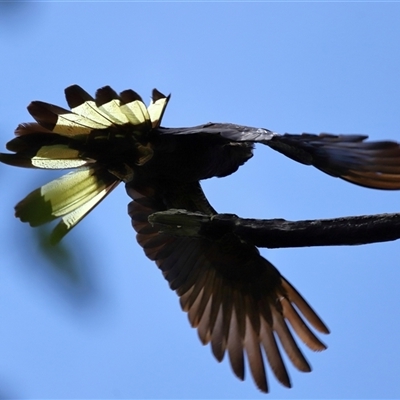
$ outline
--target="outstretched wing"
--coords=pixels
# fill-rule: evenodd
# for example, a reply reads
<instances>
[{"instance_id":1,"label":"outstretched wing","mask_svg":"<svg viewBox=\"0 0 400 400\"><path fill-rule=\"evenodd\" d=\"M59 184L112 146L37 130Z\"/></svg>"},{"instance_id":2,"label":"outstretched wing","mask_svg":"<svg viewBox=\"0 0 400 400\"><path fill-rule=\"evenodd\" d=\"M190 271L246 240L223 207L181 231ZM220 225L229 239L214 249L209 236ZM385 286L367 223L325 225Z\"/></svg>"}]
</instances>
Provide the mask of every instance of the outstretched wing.
<instances>
[{"instance_id":1,"label":"outstretched wing","mask_svg":"<svg viewBox=\"0 0 400 400\"><path fill-rule=\"evenodd\" d=\"M355 184L366 187L380 189L396 190L400 189L400 144L392 141L376 141L366 142L367 136L359 135L336 135L324 134L316 135L308 134L296 135L287 134L280 136L275 136L265 144L291 158L304 164L311 165L332 176L341 178Z\"/></svg>"},{"instance_id":2,"label":"outstretched wing","mask_svg":"<svg viewBox=\"0 0 400 400\"><path fill-rule=\"evenodd\" d=\"M182 309L187 312L192 326L197 328L200 339L203 344L211 343L213 354L219 362L227 351L234 374L244 380L244 354L246 354L254 381L260 390L268 392L265 364L262 348L275 376L283 385L290 387L291 383L278 346L279 342L294 365L301 371L307 372L311 369L290 331L288 324L305 344L314 351L320 351L326 348L310 329L305 320L320 332L329 333L328 329L317 315L291 284L281 276L276 268L260 255L256 247L229 233L209 232L209 239L186 237L175 237L161 233L149 224L148 217L152 213L172 208L180 208L212 214L216 213L207 201L198 183L177 185L169 182L153 186L135 187L132 183L127 184L127 192L134 200L129 205L129 213L132 219L132 224L137 233L137 239L148 257L156 262L170 286L179 295Z\"/></svg>"},{"instance_id":3,"label":"outstretched wing","mask_svg":"<svg viewBox=\"0 0 400 400\"><path fill-rule=\"evenodd\" d=\"M189 128L160 128L161 134L181 135L185 134L206 135L219 135L234 142L247 142L264 144L294 160L307 165L311 165L332 176L341 178L352 183L362 186L372 188L394 190L400 189L400 144L393 141L365 141L368 137L364 135L300 134L287 134L281 135L266 129L229 124L208 123L200 126Z\"/></svg>"}]
</instances>

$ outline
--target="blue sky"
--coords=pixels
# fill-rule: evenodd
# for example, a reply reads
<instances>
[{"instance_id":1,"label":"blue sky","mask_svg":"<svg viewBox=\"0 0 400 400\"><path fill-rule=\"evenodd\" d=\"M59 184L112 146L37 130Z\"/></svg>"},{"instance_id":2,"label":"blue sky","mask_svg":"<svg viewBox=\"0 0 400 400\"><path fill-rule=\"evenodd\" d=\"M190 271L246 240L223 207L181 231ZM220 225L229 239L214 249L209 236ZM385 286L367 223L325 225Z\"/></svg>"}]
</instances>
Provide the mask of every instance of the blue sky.
<instances>
[{"instance_id":1,"label":"blue sky","mask_svg":"<svg viewBox=\"0 0 400 400\"><path fill-rule=\"evenodd\" d=\"M189 126L207 122L230 122L267 128L282 133L364 133L377 140L390 139L400 141L400 3L82 3L22 3L15 9L2 5L0 20L0 52L2 56L0 86L0 126L1 152L18 124L32 120L25 108L34 99L65 106L63 88L76 83L92 93L98 88L110 84L117 92L131 87L148 100L153 87L173 95L162 123L166 126ZM234 377L226 360L218 365L208 348L202 347L173 293L154 264L146 259L137 243L126 211L129 200L122 185L62 241L72 251L73 258L68 268L41 257L34 240L37 232L13 218L13 206L27 193L54 178L54 173L19 169L0 165L1 200L0 227L1 246L0 291L0 397L59 398L267 398L256 389L250 377L243 384ZM261 251L314 307L333 332L322 338L329 348L321 353L304 352L314 369L310 375L290 370L294 388L285 389L271 377L271 398L398 398L400 361L399 244L394 242L367 246L265 250ZM216 210L256 218L314 219L399 211L400 193L376 191L357 187L296 163L259 145L254 158L231 177L204 182L203 188Z\"/></svg>"}]
</instances>

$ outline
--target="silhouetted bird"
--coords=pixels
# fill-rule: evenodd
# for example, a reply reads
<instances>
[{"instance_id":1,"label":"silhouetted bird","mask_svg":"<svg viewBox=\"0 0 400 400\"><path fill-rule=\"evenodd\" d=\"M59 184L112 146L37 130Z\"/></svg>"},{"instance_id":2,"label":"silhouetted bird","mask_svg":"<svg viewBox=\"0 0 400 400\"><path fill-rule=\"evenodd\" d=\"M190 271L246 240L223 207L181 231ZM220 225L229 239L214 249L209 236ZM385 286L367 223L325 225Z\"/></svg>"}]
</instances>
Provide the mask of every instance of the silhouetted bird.
<instances>
[{"instance_id":1,"label":"silhouetted bird","mask_svg":"<svg viewBox=\"0 0 400 400\"><path fill-rule=\"evenodd\" d=\"M252 375L260 391L268 392L262 347L276 379L289 388L291 383L277 343L277 339L295 367L302 371L310 371L310 366L297 345L287 324L310 349L318 351L326 348L304 321L320 332L329 333L327 327L302 297L269 261L261 256L255 246L232 233L209 232L205 238L177 237L161 233L148 222L148 216L155 212L176 208L202 212L211 215L216 213L203 194L199 181L213 176L222 177L233 173L252 156L254 143L262 143L303 164L312 165L326 173L366 187L385 189L400 189L400 145L392 141L365 142L366 135L346 135L278 134L266 129L229 124L210 123L190 128L164 128L159 125L169 98L154 89L151 104L147 108L138 94L130 89L118 94L108 86L98 90L94 99L76 84L64 90L71 111L44 102L34 101L27 108L37 122L18 125L16 136L6 147L15 154L0 154L0 161L15 166L50 169L77 169L32 192L16 206L16 216L33 227L61 218L52 235L53 242L57 242L123 180L126 184L127 193L134 199L128 206L138 241L149 258L155 261L172 289L176 291L193 327L197 327L202 344L210 343L216 359L221 361L227 350L233 371L240 379L244 379L244 354L247 355Z\"/></svg>"}]
</instances>

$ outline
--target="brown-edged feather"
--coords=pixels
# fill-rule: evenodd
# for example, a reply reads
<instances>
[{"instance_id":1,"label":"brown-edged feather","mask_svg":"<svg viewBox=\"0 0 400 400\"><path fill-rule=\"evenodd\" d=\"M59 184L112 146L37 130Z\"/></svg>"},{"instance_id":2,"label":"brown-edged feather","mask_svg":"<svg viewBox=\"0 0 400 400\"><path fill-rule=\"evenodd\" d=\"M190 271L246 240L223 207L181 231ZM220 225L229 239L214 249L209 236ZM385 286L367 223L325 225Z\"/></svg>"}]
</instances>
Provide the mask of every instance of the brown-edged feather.
<instances>
[{"instance_id":1,"label":"brown-edged feather","mask_svg":"<svg viewBox=\"0 0 400 400\"><path fill-rule=\"evenodd\" d=\"M290 387L291 383L275 338L276 336L294 366L301 371L307 372L311 369L288 327L289 323L298 337L310 350L319 351L326 348L311 330L305 320L317 329L325 333L329 332L323 322L294 288L279 273L274 266L261 256L255 246L245 242L234 234L210 232L210 239L180 236L175 237L162 233L145 221L152 213L170 208L183 208L189 211L198 211L210 214L216 213L205 198L198 183L183 184L159 182L142 186L134 183L127 184L127 192L134 200L128 205L133 227L138 231L137 239L147 255L156 262L170 286L179 295L182 309L187 312L191 325L197 328L200 340L204 344L210 343L212 351L217 360L221 361L227 351L233 371L240 379L244 379L244 353L248 360L251 374L258 388L265 392L269 391L265 363L267 361L277 379L284 385Z\"/></svg>"}]
</instances>

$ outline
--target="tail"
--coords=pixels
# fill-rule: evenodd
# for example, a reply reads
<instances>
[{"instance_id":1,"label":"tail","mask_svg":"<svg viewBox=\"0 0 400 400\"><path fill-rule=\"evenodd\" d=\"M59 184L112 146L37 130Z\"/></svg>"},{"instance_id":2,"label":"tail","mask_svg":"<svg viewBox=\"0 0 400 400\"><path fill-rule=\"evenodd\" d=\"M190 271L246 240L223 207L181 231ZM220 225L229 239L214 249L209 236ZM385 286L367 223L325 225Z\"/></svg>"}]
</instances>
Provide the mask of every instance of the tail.
<instances>
[{"instance_id":1,"label":"tail","mask_svg":"<svg viewBox=\"0 0 400 400\"><path fill-rule=\"evenodd\" d=\"M33 191L15 207L17 217L33 226L38 226L58 218L62 218L52 233L51 240L55 244L80 221L122 181L132 177L133 171L122 158L126 143L134 142L129 161L134 165L142 165L153 155L151 149L133 140L135 135L143 138L160 125L169 97L154 89L151 103L147 108L138 94L131 90L126 90L118 95L114 90L107 86L97 90L95 99L76 84L65 89L66 99L71 111L48 103L33 101L27 109L37 122L20 124L15 131L16 137L7 143L7 149L13 153L0 153L0 162L19 167L49 169L76 169L76 170Z\"/></svg>"},{"instance_id":2,"label":"tail","mask_svg":"<svg viewBox=\"0 0 400 400\"><path fill-rule=\"evenodd\" d=\"M60 221L51 234L50 240L54 244L58 242L75 226L121 182L115 176L106 171L94 168L85 167L61 177L37 189L32 192L16 205L15 210L16 217L20 218L22 222L27 222L33 227L47 223L61 217Z\"/></svg>"}]
</instances>

